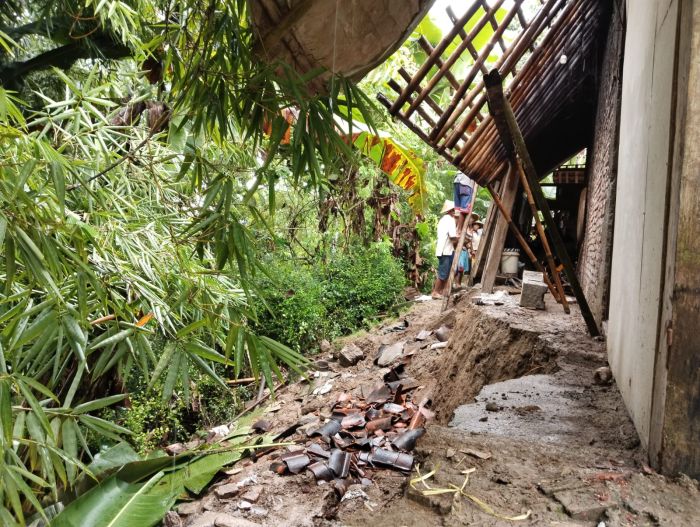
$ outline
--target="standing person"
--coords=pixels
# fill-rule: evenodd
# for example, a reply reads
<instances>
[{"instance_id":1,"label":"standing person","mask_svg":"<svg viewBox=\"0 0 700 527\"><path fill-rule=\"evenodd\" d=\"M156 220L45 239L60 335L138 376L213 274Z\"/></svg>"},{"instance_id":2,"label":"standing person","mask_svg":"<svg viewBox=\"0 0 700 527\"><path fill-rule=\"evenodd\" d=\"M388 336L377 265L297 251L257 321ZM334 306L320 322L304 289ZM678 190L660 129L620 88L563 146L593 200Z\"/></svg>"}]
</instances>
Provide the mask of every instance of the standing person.
<instances>
[{"instance_id":1,"label":"standing person","mask_svg":"<svg viewBox=\"0 0 700 527\"><path fill-rule=\"evenodd\" d=\"M473 213L472 216L473 219L471 237L471 251L470 251L472 258L476 259L476 254L478 250L482 236L483 232L483 223L479 218L478 214Z\"/></svg>"},{"instance_id":2,"label":"standing person","mask_svg":"<svg viewBox=\"0 0 700 527\"><path fill-rule=\"evenodd\" d=\"M473 181L462 172L458 172L453 181L455 210L460 214L457 223L457 230L460 232L464 224L465 218L471 210L473 189Z\"/></svg>"},{"instance_id":3,"label":"standing person","mask_svg":"<svg viewBox=\"0 0 700 527\"><path fill-rule=\"evenodd\" d=\"M445 285L450 273L455 246L457 242L457 225L453 214L455 207L454 202L446 200L440 212L442 216L438 222L437 229L436 255L439 261L437 277L434 283L432 293L432 298L436 299L441 298L444 293Z\"/></svg>"}]
</instances>

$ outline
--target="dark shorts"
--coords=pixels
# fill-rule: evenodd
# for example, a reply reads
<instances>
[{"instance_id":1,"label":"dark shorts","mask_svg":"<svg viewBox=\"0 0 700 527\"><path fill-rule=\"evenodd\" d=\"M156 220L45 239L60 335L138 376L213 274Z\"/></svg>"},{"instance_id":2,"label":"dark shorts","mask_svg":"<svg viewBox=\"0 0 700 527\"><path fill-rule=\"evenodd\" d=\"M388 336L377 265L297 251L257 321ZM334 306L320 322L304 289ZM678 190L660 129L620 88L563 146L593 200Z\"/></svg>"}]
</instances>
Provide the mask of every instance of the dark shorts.
<instances>
[{"instance_id":1,"label":"dark shorts","mask_svg":"<svg viewBox=\"0 0 700 527\"><path fill-rule=\"evenodd\" d=\"M468 209L471 203L472 194L473 188L467 185L462 185L458 183L454 183L454 203L456 208L464 211L469 213Z\"/></svg>"},{"instance_id":2,"label":"dark shorts","mask_svg":"<svg viewBox=\"0 0 700 527\"><path fill-rule=\"evenodd\" d=\"M447 280L449 275L453 259L453 255L448 255L444 256L438 256L439 263L438 268L438 277L442 280Z\"/></svg>"}]
</instances>

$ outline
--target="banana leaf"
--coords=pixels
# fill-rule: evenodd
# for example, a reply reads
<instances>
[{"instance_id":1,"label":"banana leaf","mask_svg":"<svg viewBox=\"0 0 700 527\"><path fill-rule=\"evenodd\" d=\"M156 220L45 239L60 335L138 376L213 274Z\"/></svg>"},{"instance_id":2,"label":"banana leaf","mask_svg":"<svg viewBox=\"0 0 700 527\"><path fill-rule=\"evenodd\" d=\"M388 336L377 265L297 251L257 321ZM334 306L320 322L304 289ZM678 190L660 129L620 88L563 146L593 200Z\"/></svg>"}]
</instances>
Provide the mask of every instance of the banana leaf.
<instances>
[{"instance_id":1,"label":"banana leaf","mask_svg":"<svg viewBox=\"0 0 700 527\"><path fill-rule=\"evenodd\" d=\"M389 178L396 185L410 192L408 203L417 215L422 215L425 209L427 192L425 179L426 167L422 159L390 138L382 137L364 131L352 135L353 145L364 155L373 161Z\"/></svg>"},{"instance_id":2,"label":"banana leaf","mask_svg":"<svg viewBox=\"0 0 700 527\"><path fill-rule=\"evenodd\" d=\"M183 463L182 456L165 456L127 463L122 469L110 476L68 505L51 523L51 527L129 527L133 526L148 527L157 524L172 507L178 498L188 490L198 494L222 467L232 464L241 458L247 446L203 455Z\"/></svg>"}]
</instances>

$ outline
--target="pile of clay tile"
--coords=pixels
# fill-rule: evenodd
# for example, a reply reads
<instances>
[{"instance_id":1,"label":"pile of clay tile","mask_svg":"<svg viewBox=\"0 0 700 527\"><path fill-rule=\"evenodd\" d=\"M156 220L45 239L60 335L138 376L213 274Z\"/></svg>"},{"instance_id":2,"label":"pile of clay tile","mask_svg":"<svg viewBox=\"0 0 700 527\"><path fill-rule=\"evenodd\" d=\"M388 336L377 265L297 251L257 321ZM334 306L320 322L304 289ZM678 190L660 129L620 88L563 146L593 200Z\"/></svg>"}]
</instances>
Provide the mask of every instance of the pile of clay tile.
<instances>
[{"instance_id":1,"label":"pile of clay tile","mask_svg":"<svg viewBox=\"0 0 700 527\"><path fill-rule=\"evenodd\" d=\"M403 365L393 369L380 381L373 386L361 387L355 395L345 392L340 394L333 405L331 417L322 425L308 432L304 448L280 455L271 465L270 469L280 474L298 474L307 469L320 481L334 481L335 488L341 492L354 481L366 481L375 469L391 469L407 473L412 470L414 459L410 452L414 449L417 439L425 433L425 422L433 417L433 413L425 407L427 399L415 405L410 394L419 386L415 380L403 376Z\"/></svg>"}]
</instances>

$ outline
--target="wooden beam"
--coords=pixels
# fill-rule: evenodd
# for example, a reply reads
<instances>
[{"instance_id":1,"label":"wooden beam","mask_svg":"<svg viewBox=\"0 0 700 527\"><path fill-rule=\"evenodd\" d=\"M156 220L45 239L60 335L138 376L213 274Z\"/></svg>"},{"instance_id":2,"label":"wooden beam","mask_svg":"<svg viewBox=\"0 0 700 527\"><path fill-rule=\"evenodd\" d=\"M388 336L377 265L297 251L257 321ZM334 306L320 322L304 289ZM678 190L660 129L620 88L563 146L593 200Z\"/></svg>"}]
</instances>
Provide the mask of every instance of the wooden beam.
<instances>
[{"instance_id":1,"label":"wooden beam","mask_svg":"<svg viewBox=\"0 0 700 527\"><path fill-rule=\"evenodd\" d=\"M505 120L509 135L501 138L504 144L514 144L515 150L523 165L523 169L538 207L542 213L557 254L564 267L567 277L579 304L580 309L589 331L592 336L598 336L600 333L577 277L574 268L548 204L540 186L538 177L521 132L509 103L504 95L501 76L497 70L493 70L484 78L490 109L495 121Z\"/></svg>"},{"instance_id":2,"label":"wooden beam","mask_svg":"<svg viewBox=\"0 0 700 527\"><path fill-rule=\"evenodd\" d=\"M496 222L497 208L493 200L490 205L484 221L484 227L482 235L470 273L472 282L481 275L485 262L486 254L487 256ZM500 183L500 180L495 183Z\"/></svg>"},{"instance_id":3,"label":"wooden beam","mask_svg":"<svg viewBox=\"0 0 700 527\"><path fill-rule=\"evenodd\" d=\"M495 215L495 225L481 281L483 292L488 293L492 292L504 247L508 229L508 221L502 213L501 215ZM509 214L513 207L517 193L518 185L518 178L514 170L511 167L503 181L500 200L502 206L498 208L502 211L505 210Z\"/></svg>"}]
</instances>

